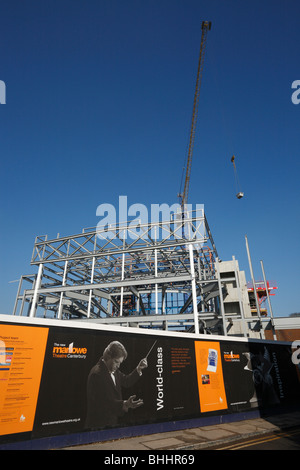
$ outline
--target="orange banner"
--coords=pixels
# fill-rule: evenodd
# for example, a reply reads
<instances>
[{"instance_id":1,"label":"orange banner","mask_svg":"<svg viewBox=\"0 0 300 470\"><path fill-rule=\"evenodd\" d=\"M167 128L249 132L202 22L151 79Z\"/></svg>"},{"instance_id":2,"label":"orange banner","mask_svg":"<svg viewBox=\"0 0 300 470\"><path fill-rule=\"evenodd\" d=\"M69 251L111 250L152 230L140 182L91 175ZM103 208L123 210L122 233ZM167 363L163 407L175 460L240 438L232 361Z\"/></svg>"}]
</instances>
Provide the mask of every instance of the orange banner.
<instances>
[{"instance_id":1,"label":"orange banner","mask_svg":"<svg viewBox=\"0 0 300 470\"><path fill-rule=\"evenodd\" d=\"M49 328L9 325L0 324L0 435L31 431L33 426L41 377Z\"/></svg>"},{"instance_id":2,"label":"orange banner","mask_svg":"<svg viewBox=\"0 0 300 470\"><path fill-rule=\"evenodd\" d=\"M224 384L220 348L220 343L218 342L195 341L195 348L198 386L201 412L206 412L227 409L227 402Z\"/></svg>"}]
</instances>

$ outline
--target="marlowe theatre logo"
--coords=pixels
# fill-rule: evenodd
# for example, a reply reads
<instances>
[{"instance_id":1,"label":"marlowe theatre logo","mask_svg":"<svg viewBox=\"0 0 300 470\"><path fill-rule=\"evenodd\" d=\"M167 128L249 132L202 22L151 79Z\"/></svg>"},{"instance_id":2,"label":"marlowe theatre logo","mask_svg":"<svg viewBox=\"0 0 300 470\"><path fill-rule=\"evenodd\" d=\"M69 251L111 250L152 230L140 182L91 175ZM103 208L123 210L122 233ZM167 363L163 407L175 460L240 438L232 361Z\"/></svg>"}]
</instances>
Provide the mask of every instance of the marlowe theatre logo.
<instances>
[{"instance_id":1,"label":"marlowe theatre logo","mask_svg":"<svg viewBox=\"0 0 300 470\"><path fill-rule=\"evenodd\" d=\"M73 342L69 344L54 343L52 351L52 354L53 358L66 359L86 359L87 353L87 348L85 347L76 347L74 346L74 342Z\"/></svg>"}]
</instances>

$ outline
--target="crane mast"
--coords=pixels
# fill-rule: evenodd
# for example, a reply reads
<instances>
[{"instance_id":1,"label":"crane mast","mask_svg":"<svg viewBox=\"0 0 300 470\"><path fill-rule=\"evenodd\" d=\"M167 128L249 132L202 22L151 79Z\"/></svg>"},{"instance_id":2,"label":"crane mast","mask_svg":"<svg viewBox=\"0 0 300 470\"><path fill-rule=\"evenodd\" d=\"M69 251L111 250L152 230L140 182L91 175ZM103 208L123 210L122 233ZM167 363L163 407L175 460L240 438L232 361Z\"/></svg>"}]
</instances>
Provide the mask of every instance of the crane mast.
<instances>
[{"instance_id":1,"label":"crane mast","mask_svg":"<svg viewBox=\"0 0 300 470\"><path fill-rule=\"evenodd\" d=\"M186 168L186 172L183 192L179 194L180 204L183 211L184 207L188 200L189 185L190 181L191 168L195 136L196 124L197 120L199 99L203 68L207 36L208 31L211 29L211 22L203 21L202 24L202 31L200 49L196 82L193 106L192 120L189 140L187 161Z\"/></svg>"}]
</instances>

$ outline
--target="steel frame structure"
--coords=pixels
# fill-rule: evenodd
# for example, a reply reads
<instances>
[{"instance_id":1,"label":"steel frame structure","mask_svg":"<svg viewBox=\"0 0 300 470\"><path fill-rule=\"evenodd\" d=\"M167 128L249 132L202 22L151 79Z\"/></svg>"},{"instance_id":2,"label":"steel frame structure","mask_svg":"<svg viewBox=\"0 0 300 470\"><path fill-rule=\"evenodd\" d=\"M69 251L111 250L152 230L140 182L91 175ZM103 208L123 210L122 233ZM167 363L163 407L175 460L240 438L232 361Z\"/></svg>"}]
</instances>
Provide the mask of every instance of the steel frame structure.
<instances>
[{"instance_id":1,"label":"steel frame structure","mask_svg":"<svg viewBox=\"0 0 300 470\"><path fill-rule=\"evenodd\" d=\"M232 325L240 323L244 337L256 333L269 326L269 318L245 316L237 267L230 278L222 273L221 264L204 212L199 213L174 214L172 220L142 224L132 221L121 224L83 229L81 233L50 239L46 236L36 236L30 265L37 267L37 273L21 276L14 308L13 315L87 321L117 325L224 335L233 334ZM227 282L234 282L238 288L239 308L236 313L226 313L224 299L227 295Z\"/></svg>"}]
</instances>

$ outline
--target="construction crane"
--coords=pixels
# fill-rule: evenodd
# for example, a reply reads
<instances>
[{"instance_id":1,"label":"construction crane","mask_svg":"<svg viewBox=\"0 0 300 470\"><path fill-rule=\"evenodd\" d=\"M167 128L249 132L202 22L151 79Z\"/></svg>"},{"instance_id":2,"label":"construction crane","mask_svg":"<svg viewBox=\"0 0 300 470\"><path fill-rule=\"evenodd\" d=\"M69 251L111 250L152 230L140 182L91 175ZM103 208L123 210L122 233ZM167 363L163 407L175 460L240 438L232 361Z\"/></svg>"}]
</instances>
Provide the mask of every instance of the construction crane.
<instances>
[{"instance_id":1,"label":"construction crane","mask_svg":"<svg viewBox=\"0 0 300 470\"><path fill-rule=\"evenodd\" d=\"M190 181L191 168L193 152L195 136L196 125L198 113L198 108L200 91L204 62L206 44L208 31L211 30L211 22L207 21L203 21L201 27L202 31L200 49L196 82L193 106L192 120L191 127L188 150L186 169L183 192L180 192L178 195L180 201L181 211L182 217L185 218L185 206L188 200L189 185ZM217 251L207 220L206 215L204 215L205 221L205 227L213 248L216 257L218 257Z\"/></svg>"},{"instance_id":2,"label":"construction crane","mask_svg":"<svg viewBox=\"0 0 300 470\"><path fill-rule=\"evenodd\" d=\"M200 49L196 83L195 90L193 106L192 120L190 134L186 167L186 171L184 183L184 187L183 191L178 194L182 211L184 212L184 207L188 200L189 185L190 181L191 168L195 136L196 124L197 120L200 89L202 77L206 44L207 36L208 31L211 29L211 22L203 21L202 24L202 31Z\"/></svg>"}]
</instances>

